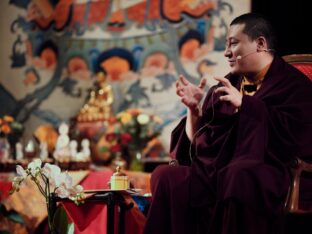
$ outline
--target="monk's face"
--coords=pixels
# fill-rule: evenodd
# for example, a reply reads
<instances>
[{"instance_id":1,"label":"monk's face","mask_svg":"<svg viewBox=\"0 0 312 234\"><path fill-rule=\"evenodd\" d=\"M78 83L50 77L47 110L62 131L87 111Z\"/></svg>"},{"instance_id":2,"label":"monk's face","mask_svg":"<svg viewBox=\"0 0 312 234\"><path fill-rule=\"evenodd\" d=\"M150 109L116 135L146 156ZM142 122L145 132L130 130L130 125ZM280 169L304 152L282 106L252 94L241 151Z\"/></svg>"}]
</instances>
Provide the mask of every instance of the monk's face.
<instances>
[{"instance_id":1,"label":"monk's face","mask_svg":"<svg viewBox=\"0 0 312 234\"><path fill-rule=\"evenodd\" d=\"M228 33L227 38L226 48L224 54L228 58L228 62L230 67L230 72L234 74L244 74L249 73L256 69L255 64L256 59L257 61L257 44L256 40L252 41L243 31L245 24L237 24L230 26Z\"/></svg>"}]
</instances>

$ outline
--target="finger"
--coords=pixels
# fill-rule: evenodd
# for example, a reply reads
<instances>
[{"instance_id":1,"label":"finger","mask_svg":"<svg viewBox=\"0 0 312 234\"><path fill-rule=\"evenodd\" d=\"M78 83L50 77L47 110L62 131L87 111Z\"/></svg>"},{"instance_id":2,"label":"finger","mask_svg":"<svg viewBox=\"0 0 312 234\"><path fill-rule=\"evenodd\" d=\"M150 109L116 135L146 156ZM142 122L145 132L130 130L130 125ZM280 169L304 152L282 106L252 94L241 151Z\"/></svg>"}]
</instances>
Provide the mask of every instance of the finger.
<instances>
[{"instance_id":1,"label":"finger","mask_svg":"<svg viewBox=\"0 0 312 234\"><path fill-rule=\"evenodd\" d=\"M181 100L182 103L186 105L186 106L190 108L194 108L197 107L197 103L196 102L188 101L190 100L185 97L182 97Z\"/></svg>"},{"instance_id":2,"label":"finger","mask_svg":"<svg viewBox=\"0 0 312 234\"><path fill-rule=\"evenodd\" d=\"M202 78L198 87L201 89L203 89L205 86L207 82L208 81L204 78Z\"/></svg>"},{"instance_id":3,"label":"finger","mask_svg":"<svg viewBox=\"0 0 312 234\"><path fill-rule=\"evenodd\" d=\"M221 92L229 93L229 88L228 88L224 86L220 87L217 88L217 90L216 88L214 92L216 93Z\"/></svg>"},{"instance_id":4,"label":"finger","mask_svg":"<svg viewBox=\"0 0 312 234\"><path fill-rule=\"evenodd\" d=\"M187 85L189 83L186 78L182 75L181 76L180 74L179 79L182 83L183 85Z\"/></svg>"},{"instance_id":5,"label":"finger","mask_svg":"<svg viewBox=\"0 0 312 234\"><path fill-rule=\"evenodd\" d=\"M231 84L229 80L225 78L221 77L214 77L214 79L222 83L224 86L229 87L231 86Z\"/></svg>"},{"instance_id":6,"label":"finger","mask_svg":"<svg viewBox=\"0 0 312 234\"><path fill-rule=\"evenodd\" d=\"M179 90L184 91L184 87L181 87L179 84L176 88L176 91L181 91Z\"/></svg>"},{"instance_id":7,"label":"finger","mask_svg":"<svg viewBox=\"0 0 312 234\"><path fill-rule=\"evenodd\" d=\"M181 98L181 102L185 105L188 106L187 99L185 98Z\"/></svg>"},{"instance_id":8,"label":"finger","mask_svg":"<svg viewBox=\"0 0 312 234\"><path fill-rule=\"evenodd\" d=\"M176 85L176 89L183 89L181 88L186 87L182 84L180 83L182 82L177 82Z\"/></svg>"},{"instance_id":9,"label":"finger","mask_svg":"<svg viewBox=\"0 0 312 234\"><path fill-rule=\"evenodd\" d=\"M228 95L223 95L225 96L221 96L218 98L222 101L230 101L231 99L232 98Z\"/></svg>"},{"instance_id":10,"label":"finger","mask_svg":"<svg viewBox=\"0 0 312 234\"><path fill-rule=\"evenodd\" d=\"M184 96L184 92L182 90L178 90L177 89L176 94L181 97Z\"/></svg>"}]
</instances>

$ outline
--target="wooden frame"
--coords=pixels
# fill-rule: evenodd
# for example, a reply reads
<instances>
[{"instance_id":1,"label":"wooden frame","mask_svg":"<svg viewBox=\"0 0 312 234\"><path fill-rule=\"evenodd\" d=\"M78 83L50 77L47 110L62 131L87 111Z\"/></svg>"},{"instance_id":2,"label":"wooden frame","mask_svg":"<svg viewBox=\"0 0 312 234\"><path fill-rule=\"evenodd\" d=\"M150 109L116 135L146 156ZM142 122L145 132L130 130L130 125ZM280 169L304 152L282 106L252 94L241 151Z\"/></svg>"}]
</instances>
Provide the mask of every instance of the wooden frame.
<instances>
[{"instance_id":1,"label":"wooden frame","mask_svg":"<svg viewBox=\"0 0 312 234\"><path fill-rule=\"evenodd\" d=\"M312 54L294 54L290 55L286 55L282 57L285 61L291 64L300 63L312 63Z\"/></svg>"},{"instance_id":2,"label":"wooden frame","mask_svg":"<svg viewBox=\"0 0 312 234\"><path fill-rule=\"evenodd\" d=\"M287 212L292 213L312 213L312 211L310 210L305 210L299 209L299 196L300 178L303 171L308 172L312 172L312 163L305 162L301 160L297 158L296 157L294 165L291 166L292 176L292 180L287 197L285 204L285 208ZM291 54L293 55L289 55L283 56L283 59L290 64L291 64L296 67L300 70L305 74L312 80L312 75L311 71L307 69L307 70L303 71L303 67L295 66L298 64L311 64L312 67L312 54Z\"/></svg>"}]
</instances>

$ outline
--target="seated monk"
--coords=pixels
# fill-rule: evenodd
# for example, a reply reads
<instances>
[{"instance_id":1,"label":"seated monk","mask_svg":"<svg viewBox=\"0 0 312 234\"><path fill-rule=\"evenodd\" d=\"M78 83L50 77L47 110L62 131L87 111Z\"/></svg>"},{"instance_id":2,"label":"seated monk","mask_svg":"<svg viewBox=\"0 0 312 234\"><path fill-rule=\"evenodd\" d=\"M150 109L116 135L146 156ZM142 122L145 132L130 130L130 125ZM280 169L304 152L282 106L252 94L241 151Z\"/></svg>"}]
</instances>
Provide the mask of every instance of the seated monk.
<instances>
[{"instance_id":1,"label":"seated monk","mask_svg":"<svg viewBox=\"0 0 312 234\"><path fill-rule=\"evenodd\" d=\"M283 233L284 205L291 180L289 165L297 157L311 161L312 149L312 83L308 77L282 59L275 53L274 36L271 24L261 16L253 13L249 13L236 17L229 26L224 55L229 62L229 74L224 77L215 77L219 84L210 88L206 95L204 88L206 83L204 78L197 86L182 76L176 81L176 92L188 109L187 114L172 132L170 154L177 160L169 165L156 167L151 177L151 188L153 199L148 214L144 234L191 234L195 233L206 234L264 234Z\"/></svg>"}]
</instances>

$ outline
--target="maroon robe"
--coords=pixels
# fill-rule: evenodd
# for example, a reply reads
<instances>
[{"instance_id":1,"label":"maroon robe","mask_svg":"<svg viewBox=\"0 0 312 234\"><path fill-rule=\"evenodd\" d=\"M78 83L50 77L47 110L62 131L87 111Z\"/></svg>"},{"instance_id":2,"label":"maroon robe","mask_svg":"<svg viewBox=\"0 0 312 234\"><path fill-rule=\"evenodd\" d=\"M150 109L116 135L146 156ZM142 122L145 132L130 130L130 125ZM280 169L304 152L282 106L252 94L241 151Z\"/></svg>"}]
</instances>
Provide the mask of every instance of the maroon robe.
<instances>
[{"instance_id":1,"label":"maroon robe","mask_svg":"<svg viewBox=\"0 0 312 234\"><path fill-rule=\"evenodd\" d=\"M192 145L192 163L189 156L190 143L185 132L185 117L172 132L171 147L170 152L172 157L176 158L183 166L159 168L153 173L151 182L153 199L146 225L145 233L171 233L178 234L189 233L242 234L257 233L265 234L278 232L278 223L283 213L284 204L290 183L289 164L297 157L312 160L312 83L307 77L280 58L275 56L259 90L252 96L243 96L241 108L237 113L229 103L219 101L220 94L214 94L214 87L209 91L203 105L203 116L200 121L200 127L206 125L198 134ZM242 78L234 75L226 76L234 86L239 89ZM169 228L164 228L164 221Z\"/></svg>"}]
</instances>

